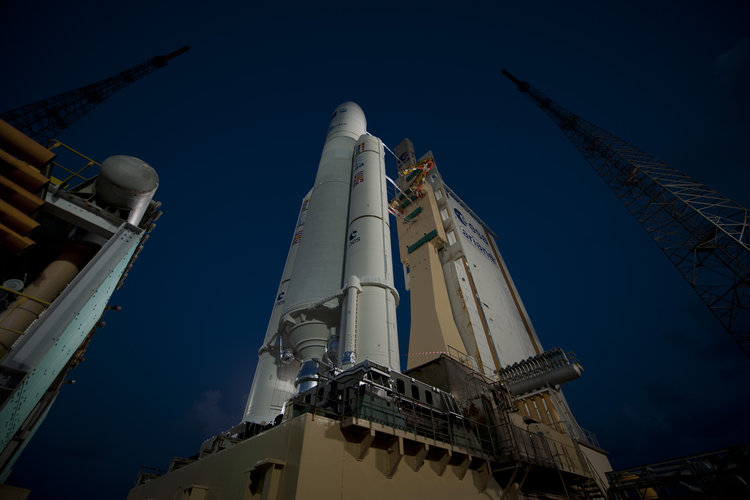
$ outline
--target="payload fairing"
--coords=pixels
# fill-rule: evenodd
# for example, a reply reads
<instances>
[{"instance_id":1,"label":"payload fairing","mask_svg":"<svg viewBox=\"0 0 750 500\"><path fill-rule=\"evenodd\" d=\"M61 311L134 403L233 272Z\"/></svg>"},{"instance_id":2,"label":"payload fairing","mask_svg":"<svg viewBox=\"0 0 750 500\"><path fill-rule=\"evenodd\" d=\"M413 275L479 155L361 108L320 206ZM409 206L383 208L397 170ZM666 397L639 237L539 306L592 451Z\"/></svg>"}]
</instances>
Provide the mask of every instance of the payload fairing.
<instances>
[{"instance_id":1,"label":"payload fairing","mask_svg":"<svg viewBox=\"0 0 750 500\"><path fill-rule=\"evenodd\" d=\"M398 299L393 280L383 144L380 140L366 133L366 119L360 107L351 101L337 106L332 116L313 188L304 198L264 342L259 352L259 360L243 420L259 423L268 423L283 412L283 404L295 394L316 385L319 361L338 367L348 367L363 359L369 359L399 371L399 358L395 311Z\"/></svg>"}]
</instances>

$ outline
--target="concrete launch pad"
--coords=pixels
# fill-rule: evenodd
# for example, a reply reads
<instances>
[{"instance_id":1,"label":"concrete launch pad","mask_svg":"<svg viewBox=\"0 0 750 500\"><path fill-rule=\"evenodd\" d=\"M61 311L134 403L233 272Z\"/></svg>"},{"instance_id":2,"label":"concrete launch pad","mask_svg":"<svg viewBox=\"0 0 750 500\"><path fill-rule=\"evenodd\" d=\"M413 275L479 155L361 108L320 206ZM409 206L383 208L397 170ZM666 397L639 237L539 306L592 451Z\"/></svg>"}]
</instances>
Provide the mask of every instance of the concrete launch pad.
<instances>
[{"instance_id":1,"label":"concrete launch pad","mask_svg":"<svg viewBox=\"0 0 750 500\"><path fill-rule=\"evenodd\" d=\"M466 499L601 498L603 472L609 469L604 452L578 442L548 426L522 416L503 386L489 381L459 361L444 356L410 374L401 374L366 361L293 398L285 408L284 418L271 425L241 424L203 443L200 452L189 458L174 458L165 475L142 473L128 499L314 499L318 498L397 499L427 498ZM424 377L428 382L417 380L414 376Z\"/></svg>"},{"instance_id":2,"label":"concrete launch pad","mask_svg":"<svg viewBox=\"0 0 750 500\"><path fill-rule=\"evenodd\" d=\"M500 498L501 487L490 475L487 461L453 449L450 445L413 436L391 434L387 427L374 425L373 429L345 430L338 421L323 416L307 413L289 420L255 437L221 451L208 459L202 459L131 490L128 500L163 498L200 499L234 498L239 499L277 499L356 498L366 500L431 498L444 499Z\"/></svg>"}]
</instances>

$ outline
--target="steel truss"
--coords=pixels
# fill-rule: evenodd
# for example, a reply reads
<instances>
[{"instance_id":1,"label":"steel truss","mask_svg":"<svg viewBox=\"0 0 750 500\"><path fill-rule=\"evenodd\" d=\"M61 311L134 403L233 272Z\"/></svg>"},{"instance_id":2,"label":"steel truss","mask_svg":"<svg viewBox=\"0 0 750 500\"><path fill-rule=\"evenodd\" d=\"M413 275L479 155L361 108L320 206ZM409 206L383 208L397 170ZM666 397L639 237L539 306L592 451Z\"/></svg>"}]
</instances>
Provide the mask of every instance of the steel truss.
<instances>
[{"instance_id":1,"label":"steel truss","mask_svg":"<svg viewBox=\"0 0 750 500\"><path fill-rule=\"evenodd\" d=\"M4 120L38 142L44 144L116 92L162 67L166 66L169 60L187 51L190 48L186 46L165 56L156 56L145 62L137 65L107 79L17 108L0 114L0 119Z\"/></svg>"},{"instance_id":2,"label":"steel truss","mask_svg":"<svg viewBox=\"0 0 750 500\"><path fill-rule=\"evenodd\" d=\"M562 107L527 82L520 81L503 69L505 75L555 122L653 239L737 343L750 358L750 233L748 209L720 194L696 180Z\"/></svg>"}]
</instances>

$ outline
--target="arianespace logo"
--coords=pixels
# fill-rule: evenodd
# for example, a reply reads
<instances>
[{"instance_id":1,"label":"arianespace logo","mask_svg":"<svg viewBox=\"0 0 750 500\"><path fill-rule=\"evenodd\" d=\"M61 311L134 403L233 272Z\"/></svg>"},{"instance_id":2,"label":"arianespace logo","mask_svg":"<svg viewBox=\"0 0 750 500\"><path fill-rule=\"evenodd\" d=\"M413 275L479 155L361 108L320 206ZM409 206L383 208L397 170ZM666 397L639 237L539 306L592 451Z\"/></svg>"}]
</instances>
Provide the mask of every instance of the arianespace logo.
<instances>
[{"instance_id":1,"label":"arianespace logo","mask_svg":"<svg viewBox=\"0 0 750 500\"><path fill-rule=\"evenodd\" d=\"M468 221L462 212L458 208L454 208L454 214L463 227L458 228L462 236L469 241L488 259L494 264L497 263L492 251L488 248L490 244L486 235L475 227L473 223Z\"/></svg>"},{"instance_id":2,"label":"arianespace logo","mask_svg":"<svg viewBox=\"0 0 750 500\"><path fill-rule=\"evenodd\" d=\"M348 240L348 245L351 246L359 242L360 240L357 230L353 230L349 235Z\"/></svg>"},{"instance_id":3,"label":"arianespace logo","mask_svg":"<svg viewBox=\"0 0 750 500\"><path fill-rule=\"evenodd\" d=\"M454 208L454 212L459 221L465 226L467 225L467 223L462 213L456 208Z\"/></svg>"}]
</instances>

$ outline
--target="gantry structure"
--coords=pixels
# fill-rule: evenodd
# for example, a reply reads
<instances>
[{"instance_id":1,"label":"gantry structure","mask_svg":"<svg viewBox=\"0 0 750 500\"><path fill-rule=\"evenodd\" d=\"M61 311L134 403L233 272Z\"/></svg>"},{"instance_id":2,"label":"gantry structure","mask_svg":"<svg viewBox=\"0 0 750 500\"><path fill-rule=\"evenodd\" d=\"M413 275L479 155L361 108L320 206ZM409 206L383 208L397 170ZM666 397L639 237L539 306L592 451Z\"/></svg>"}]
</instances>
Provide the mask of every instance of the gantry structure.
<instances>
[{"instance_id":1,"label":"gantry structure","mask_svg":"<svg viewBox=\"0 0 750 500\"><path fill-rule=\"evenodd\" d=\"M562 107L536 88L503 70L503 74L516 84L518 89L530 99L552 119L648 233L745 353L750 358L750 233L748 209L682 172Z\"/></svg>"},{"instance_id":2,"label":"gantry structure","mask_svg":"<svg viewBox=\"0 0 750 500\"><path fill-rule=\"evenodd\" d=\"M188 51L189 47L185 46L167 55L154 57L104 80L94 83L19 107L15 109L0 113L0 118L38 142L44 144L89 112L95 107L118 91L153 72L167 65L170 60Z\"/></svg>"}]
</instances>

